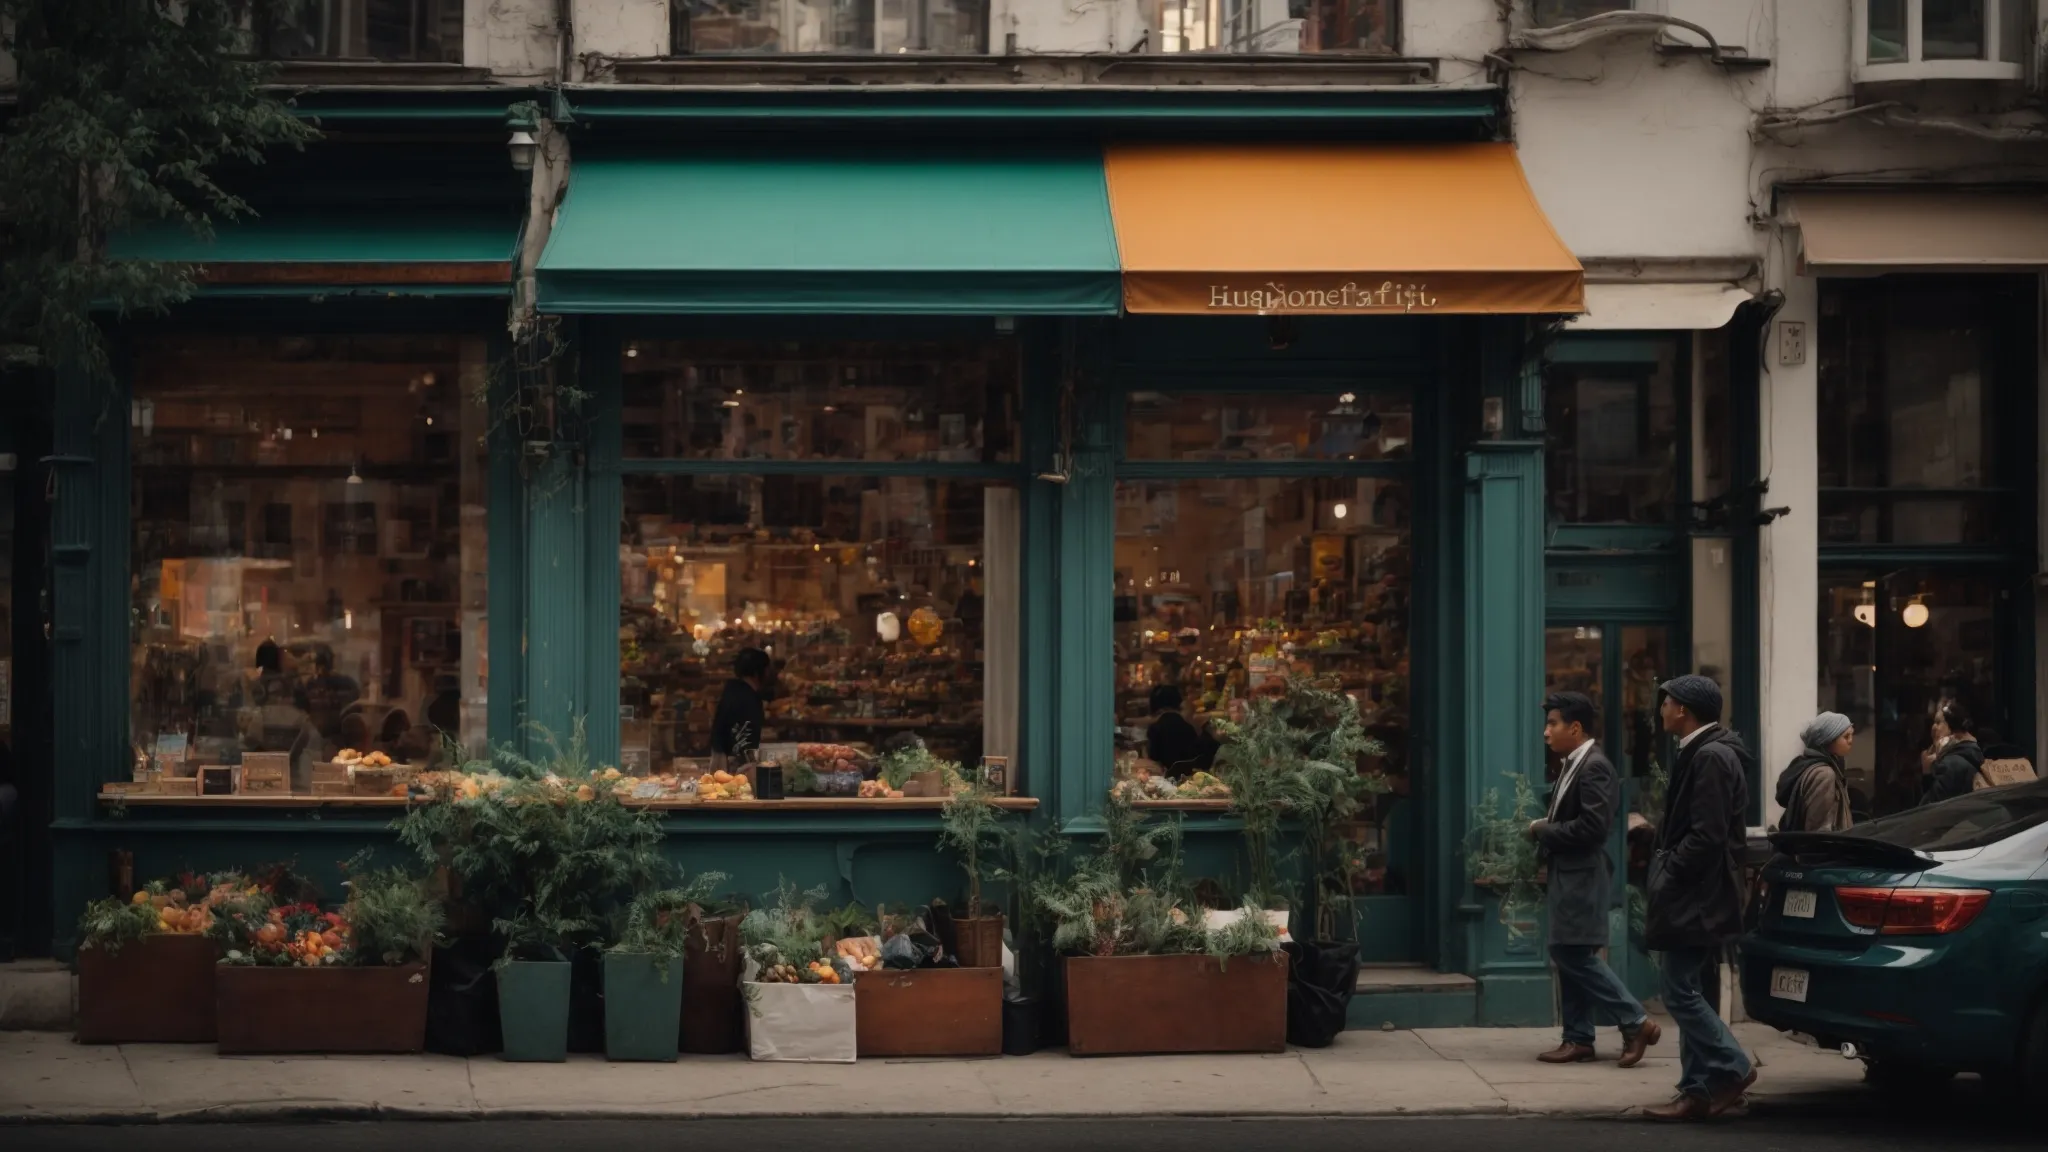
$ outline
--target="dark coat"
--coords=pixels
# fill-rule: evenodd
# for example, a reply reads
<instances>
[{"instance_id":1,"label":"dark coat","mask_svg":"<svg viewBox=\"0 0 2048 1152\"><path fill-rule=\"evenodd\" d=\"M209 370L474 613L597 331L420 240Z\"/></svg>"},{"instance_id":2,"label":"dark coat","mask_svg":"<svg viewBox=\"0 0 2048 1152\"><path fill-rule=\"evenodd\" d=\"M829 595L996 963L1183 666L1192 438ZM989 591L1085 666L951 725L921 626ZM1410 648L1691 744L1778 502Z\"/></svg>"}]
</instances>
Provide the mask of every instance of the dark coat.
<instances>
[{"instance_id":1,"label":"dark coat","mask_svg":"<svg viewBox=\"0 0 2048 1152\"><path fill-rule=\"evenodd\" d=\"M1717 947L1741 935L1745 900L1741 862L1746 850L1746 812L1748 805L1748 770L1755 760L1737 734L1717 725L1680 750L1670 776L1663 815L1658 825L1647 885L1646 947L1656 951Z\"/></svg>"},{"instance_id":2,"label":"dark coat","mask_svg":"<svg viewBox=\"0 0 2048 1152\"><path fill-rule=\"evenodd\" d=\"M761 693L743 680L734 678L728 680L715 710L710 742L713 752L737 759L747 750L760 747L765 723L764 707Z\"/></svg>"},{"instance_id":3,"label":"dark coat","mask_svg":"<svg viewBox=\"0 0 2048 1152\"><path fill-rule=\"evenodd\" d=\"M1215 742L1206 737L1178 712L1166 712L1154 720L1147 733L1148 758L1162 767L1171 777L1185 777L1193 772L1210 770L1218 749Z\"/></svg>"},{"instance_id":4,"label":"dark coat","mask_svg":"<svg viewBox=\"0 0 2048 1152\"><path fill-rule=\"evenodd\" d=\"M1615 820L1620 809L1620 784L1612 763L1596 745L1590 749L1555 807L1556 816L1539 827L1537 837L1539 856L1548 869L1546 904L1549 944L1605 946L1609 943L1609 912L1614 902L1612 867L1608 849Z\"/></svg>"},{"instance_id":5,"label":"dark coat","mask_svg":"<svg viewBox=\"0 0 2048 1152\"><path fill-rule=\"evenodd\" d=\"M1930 786L1923 803L1930 804L1969 794L1974 790L1977 776L1985 760L1983 749L1976 741L1966 739L1950 744L1937 759L1930 769Z\"/></svg>"}]
</instances>

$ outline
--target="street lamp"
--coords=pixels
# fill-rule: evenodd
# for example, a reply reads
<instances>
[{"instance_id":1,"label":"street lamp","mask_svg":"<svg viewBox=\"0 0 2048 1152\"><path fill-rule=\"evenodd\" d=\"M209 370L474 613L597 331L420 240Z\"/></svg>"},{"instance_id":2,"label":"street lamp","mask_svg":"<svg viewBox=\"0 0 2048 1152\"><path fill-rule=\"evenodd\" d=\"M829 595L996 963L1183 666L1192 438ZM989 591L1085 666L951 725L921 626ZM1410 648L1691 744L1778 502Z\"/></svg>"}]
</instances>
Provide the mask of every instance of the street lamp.
<instances>
[{"instance_id":1,"label":"street lamp","mask_svg":"<svg viewBox=\"0 0 2048 1152\"><path fill-rule=\"evenodd\" d=\"M531 171L536 161L539 148L534 132L536 126L535 107L528 102L514 105L509 109L506 123L509 133L507 148L513 168L521 172Z\"/></svg>"}]
</instances>

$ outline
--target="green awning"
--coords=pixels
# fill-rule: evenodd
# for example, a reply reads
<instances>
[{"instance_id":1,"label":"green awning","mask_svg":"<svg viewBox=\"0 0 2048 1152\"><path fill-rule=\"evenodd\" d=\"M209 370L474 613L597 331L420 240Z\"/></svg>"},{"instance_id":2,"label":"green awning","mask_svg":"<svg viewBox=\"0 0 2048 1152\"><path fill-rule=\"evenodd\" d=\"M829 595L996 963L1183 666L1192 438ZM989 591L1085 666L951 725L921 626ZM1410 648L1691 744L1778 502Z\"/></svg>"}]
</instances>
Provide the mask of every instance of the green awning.
<instances>
[{"instance_id":1,"label":"green awning","mask_svg":"<svg viewBox=\"0 0 2048 1152\"><path fill-rule=\"evenodd\" d=\"M907 157L887 154L727 155L579 159L537 273L540 310L561 313L718 314L1116 314L1120 300L1119 267L1099 150Z\"/></svg>"},{"instance_id":2,"label":"green awning","mask_svg":"<svg viewBox=\"0 0 2048 1152\"><path fill-rule=\"evenodd\" d=\"M508 293L520 227L518 217L500 213L397 209L380 213L274 211L237 221L217 223L213 239L202 239L180 225L159 225L114 237L108 246L111 257L199 264L202 291L208 294L303 294L310 291L384 291L437 294Z\"/></svg>"}]
</instances>

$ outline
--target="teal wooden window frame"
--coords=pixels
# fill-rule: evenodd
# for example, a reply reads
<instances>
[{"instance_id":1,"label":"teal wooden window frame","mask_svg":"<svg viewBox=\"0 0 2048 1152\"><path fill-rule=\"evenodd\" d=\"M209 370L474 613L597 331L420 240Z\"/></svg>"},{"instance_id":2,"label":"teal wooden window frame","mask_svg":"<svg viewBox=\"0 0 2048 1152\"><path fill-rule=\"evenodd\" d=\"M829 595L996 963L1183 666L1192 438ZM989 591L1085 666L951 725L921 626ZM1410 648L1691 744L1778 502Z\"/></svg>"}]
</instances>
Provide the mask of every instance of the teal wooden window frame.
<instances>
[{"instance_id":1,"label":"teal wooden window frame","mask_svg":"<svg viewBox=\"0 0 2048 1152\"><path fill-rule=\"evenodd\" d=\"M1019 495L1020 652L1017 748L1023 783L1017 794L1045 798L1055 787L1049 756L1048 691L1033 675L1051 663L1045 628L1033 626L1049 616L1048 548L1036 546L1049 535L1045 493L1032 480L1032 462L1040 453L1053 391L1042 385L1047 366L1044 346L1058 322L1018 320L1012 333L1000 331L992 318L809 317L797 318L609 318L585 322L580 335L585 384L591 392L590 451L586 550L590 557L585 640L588 698L588 737L593 755L603 762L616 762L620 752L619 695L619 537L625 478L632 476L835 476L975 480L1015 485ZM991 463L627 458L622 455L623 352L630 330L631 339L753 339L814 342L948 337L1014 341L1018 354L1020 450L1016 461ZM910 818L879 812L845 814L863 828L928 826L930 814ZM768 814L750 825L778 829L786 819L821 831L841 820L821 813Z\"/></svg>"}]
</instances>

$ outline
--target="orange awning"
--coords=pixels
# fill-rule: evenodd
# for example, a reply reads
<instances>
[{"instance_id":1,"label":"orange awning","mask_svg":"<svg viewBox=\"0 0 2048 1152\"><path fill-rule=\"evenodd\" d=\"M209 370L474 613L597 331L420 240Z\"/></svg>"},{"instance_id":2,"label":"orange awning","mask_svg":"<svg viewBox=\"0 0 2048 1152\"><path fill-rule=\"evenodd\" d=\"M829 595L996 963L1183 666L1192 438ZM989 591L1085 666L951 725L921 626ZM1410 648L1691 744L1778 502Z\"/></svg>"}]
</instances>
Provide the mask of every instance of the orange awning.
<instances>
[{"instance_id":1,"label":"orange awning","mask_svg":"<svg viewBox=\"0 0 2048 1152\"><path fill-rule=\"evenodd\" d=\"M1509 144L1112 145L1106 152L1107 190L1123 269L1124 308L1131 313L1220 314L1366 314L1407 313L1576 314L1583 311L1583 271L1545 218Z\"/></svg>"}]
</instances>

